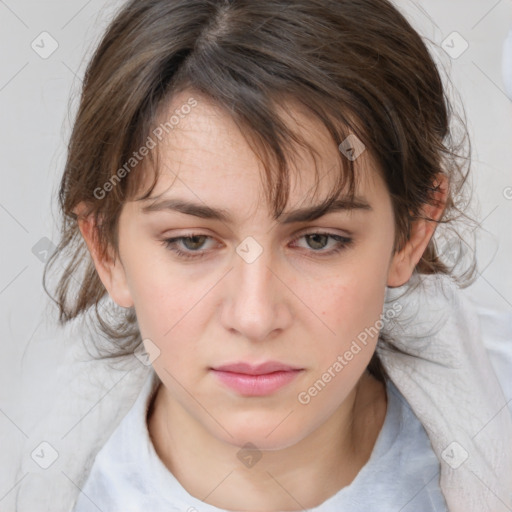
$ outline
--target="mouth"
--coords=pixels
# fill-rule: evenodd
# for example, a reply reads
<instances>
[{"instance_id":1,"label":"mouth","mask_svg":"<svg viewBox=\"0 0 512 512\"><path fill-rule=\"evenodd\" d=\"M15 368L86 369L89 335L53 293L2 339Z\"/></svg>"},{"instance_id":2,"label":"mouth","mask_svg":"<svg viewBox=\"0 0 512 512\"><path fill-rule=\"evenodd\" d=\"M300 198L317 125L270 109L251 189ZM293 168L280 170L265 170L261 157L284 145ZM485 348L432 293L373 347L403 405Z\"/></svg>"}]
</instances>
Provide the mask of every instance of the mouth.
<instances>
[{"instance_id":1,"label":"mouth","mask_svg":"<svg viewBox=\"0 0 512 512\"><path fill-rule=\"evenodd\" d=\"M219 380L223 384L239 394L245 396L262 396L269 395L284 387L295 379L305 369L295 367L278 362L271 361L258 365L253 365L242 362L224 365L209 369Z\"/></svg>"}]
</instances>

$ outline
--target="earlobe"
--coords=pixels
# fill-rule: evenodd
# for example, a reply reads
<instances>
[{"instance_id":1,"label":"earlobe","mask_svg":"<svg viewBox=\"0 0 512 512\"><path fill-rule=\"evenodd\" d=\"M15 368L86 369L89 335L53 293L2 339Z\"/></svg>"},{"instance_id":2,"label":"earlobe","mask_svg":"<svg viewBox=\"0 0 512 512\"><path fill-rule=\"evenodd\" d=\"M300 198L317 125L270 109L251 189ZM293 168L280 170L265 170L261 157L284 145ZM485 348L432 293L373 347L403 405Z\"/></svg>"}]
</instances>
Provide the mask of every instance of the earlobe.
<instances>
[{"instance_id":1,"label":"earlobe","mask_svg":"<svg viewBox=\"0 0 512 512\"><path fill-rule=\"evenodd\" d=\"M392 287L398 287L407 283L411 277L415 268L423 253L433 232L433 229L426 230L426 225L427 221L421 220L417 220L412 223L410 237L404 245L402 249L394 254L389 269L387 286Z\"/></svg>"},{"instance_id":2,"label":"earlobe","mask_svg":"<svg viewBox=\"0 0 512 512\"><path fill-rule=\"evenodd\" d=\"M94 263L97 272L108 293L114 302L122 307L128 308L134 305L129 288L128 288L125 270L119 257L115 257L111 255L106 256L102 254L98 240L96 227L93 215L84 216L80 214L83 213L85 206L81 203L74 210L78 217L77 221L81 234L85 241Z\"/></svg>"},{"instance_id":3,"label":"earlobe","mask_svg":"<svg viewBox=\"0 0 512 512\"><path fill-rule=\"evenodd\" d=\"M389 267L388 274L387 286L391 288L399 287L403 285L410 279L409 270L409 265L406 264L408 259L404 249L394 254Z\"/></svg>"},{"instance_id":4,"label":"earlobe","mask_svg":"<svg viewBox=\"0 0 512 512\"><path fill-rule=\"evenodd\" d=\"M434 203L425 205L422 211L423 218L416 219L411 224L411 229L409 238L400 251L393 254L388 271L388 277L387 286L392 288L401 286L407 283L411 277L416 266L424 253L437 225L435 221L439 220L443 213L448 195L448 180L446 176L442 174L438 174L436 178L437 184L435 184Z\"/></svg>"}]
</instances>

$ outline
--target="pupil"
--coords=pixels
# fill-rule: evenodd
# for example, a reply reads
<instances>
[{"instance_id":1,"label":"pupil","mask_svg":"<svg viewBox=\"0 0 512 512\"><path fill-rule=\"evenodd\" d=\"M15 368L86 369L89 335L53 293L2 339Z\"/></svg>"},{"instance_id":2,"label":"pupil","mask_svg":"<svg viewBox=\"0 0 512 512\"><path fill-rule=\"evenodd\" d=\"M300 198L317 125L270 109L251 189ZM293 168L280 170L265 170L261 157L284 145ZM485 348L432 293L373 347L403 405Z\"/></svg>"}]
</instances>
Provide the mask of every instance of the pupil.
<instances>
[{"instance_id":1,"label":"pupil","mask_svg":"<svg viewBox=\"0 0 512 512\"><path fill-rule=\"evenodd\" d=\"M199 236L187 237L183 240L185 245L188 249L195 249L199 248L202 244L204 241L203 239L205 238L204 235L197 235ZM192 247L188 246L191 242ZM199 247L198 247L194 245L198 245Z\"/></svg>"},{"instance_id":2,"label":"pupil","mask_svg":"<svg viewBox=\"0 0 512 512\"><path fill-rule=\"evenodd\" d=\"M328 237L327 235L323 234L314 234L310 235L307 235L311 241L312 238L314 242L312 248L315 248L320 249L324 247L325 247L325 243L324 243L320 243L320 247L314 247L315 244L318 243L318 239L320 238L323 242L326 242L326 240Z\"/></svg>"}]
</instances>

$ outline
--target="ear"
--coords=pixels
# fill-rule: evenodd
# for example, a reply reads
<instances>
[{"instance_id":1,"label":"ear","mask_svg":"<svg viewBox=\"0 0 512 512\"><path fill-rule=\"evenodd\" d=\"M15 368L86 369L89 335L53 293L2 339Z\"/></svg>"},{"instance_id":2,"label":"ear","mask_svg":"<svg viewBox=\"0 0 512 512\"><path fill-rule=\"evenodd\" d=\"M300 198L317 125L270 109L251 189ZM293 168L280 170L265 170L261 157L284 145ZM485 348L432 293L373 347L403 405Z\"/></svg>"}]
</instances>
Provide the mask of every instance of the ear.
<instances>
[{"instance_id":1,"label":"ear","mask_svg":"<svg viewBox=\"0 0 512 512\"><path fill-rule=\"evenodd\" d=\"M104 257L101 253L97 233L97 227L92 214L86 213L87 206L84 202L80 202L73 211L77 216L78 226L85 241L94 263L98 274L102 282L113 301L122 307L128 308L134 305L127 283L126 274L120 258L111 256L112 250L108 251L109 255Z\"/></svg>"},{"instance_id":2,"label":"ear","mask_svg":"<svg viewBox=\"0 0 512 512\"><path fill-rule=\"evenodd\" d=\"M408 282L412 275L414 269L424 253L437 225L435 222L418 218L411 223L411 230L409 239L401 250L393 255L388 271L388 277L387 286L392 287L398 287L403 285ZM435 220L439 220L443 213L448 195L448 178L442 174L438 174L433 187L439 187L434 193L434 205L427 204L422 208L421 216Z\"/></svg>"}]
</instances>

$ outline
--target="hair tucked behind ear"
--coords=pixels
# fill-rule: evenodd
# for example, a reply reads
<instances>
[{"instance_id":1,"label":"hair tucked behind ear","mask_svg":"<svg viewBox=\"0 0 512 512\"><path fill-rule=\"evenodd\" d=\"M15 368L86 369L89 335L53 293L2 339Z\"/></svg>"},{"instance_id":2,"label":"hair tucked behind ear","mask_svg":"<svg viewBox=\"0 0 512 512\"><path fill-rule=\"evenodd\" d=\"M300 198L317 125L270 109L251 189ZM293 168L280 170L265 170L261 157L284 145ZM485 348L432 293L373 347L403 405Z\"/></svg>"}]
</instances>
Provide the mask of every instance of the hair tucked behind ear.
<instances>
[{"instance_id":1,"label":"hair tucked behind ear","mask_svg":"<svg viewBox=\"0 0 512 512\"><path fill-rule=\"evenodd\" d=\"M131 353L141 342L134 310L122 310L105 302L106 293L79 232L74 211L79 202L85 202L97 223L100 246L118 251L117 228L122 204L138 195L149 196L156 181L156 171L151 187L143 193L140 188L144 173L158 168L157 153L147 155L143 166L137 163L126 177L121 170L153 132L175 93L186 90L206 96L231 116L264 163L268 198L276 216L283 210L289 195L289 163L293 158L293 144L301 144L314 153L314 149L290 130L277 113L285 101L294 102L323 123L336 147L354 133L375 158L391 198L396 228L395 250L400 248L407 239L411 222L421 215L423 205L433 202L436 175L443 173L449 180L449 191L445 209L435 234L418 264L416 274L447 274L464 287L474 281L475 262L471 251L464 251L470 266L461 270L462 256L456 254L459 235L454 222L461 218L472 220L464 213L465 187L470 165L470 146L463 121L460 140L451 121L462 121L453 111L436 66L422 38L388 0L132 0L123 7L108 28L85 72L80 104L69 143L67 160L59 190L59 204L62 214L61 240L45 271L45 284L50 267L60 272L55 298L62 324L93 310L102 335L114 343L99 355L120 356ZM344 188L353 196L355 179L354 163L340 152L337 180L327 204ZM383 379L383 370L376 354L368 367L373 374ZM393 348L383 329L379 343Z\"/></svg>"}]
</instances>

